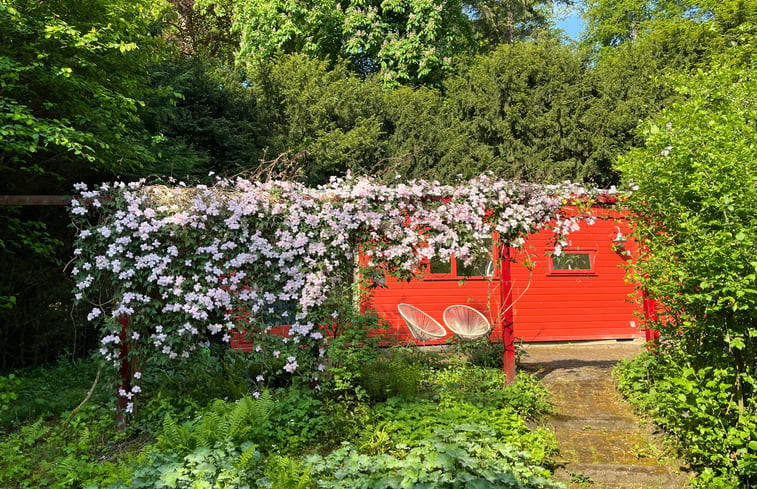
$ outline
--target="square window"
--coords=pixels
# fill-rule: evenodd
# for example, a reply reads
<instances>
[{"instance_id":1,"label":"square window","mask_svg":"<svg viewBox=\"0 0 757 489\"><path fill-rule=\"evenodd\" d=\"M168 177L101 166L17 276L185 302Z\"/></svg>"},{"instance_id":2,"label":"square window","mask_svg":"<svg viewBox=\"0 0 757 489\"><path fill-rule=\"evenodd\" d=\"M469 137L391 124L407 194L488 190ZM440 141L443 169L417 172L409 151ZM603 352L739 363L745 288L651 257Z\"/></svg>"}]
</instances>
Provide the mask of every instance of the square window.
<instances>
[{"instance_id":1,"label":"square window","mask_svg":"<svg viewBox=\"0 0 757 489\"><path fill-rule=\"evenodd\" d=\"M549 275L595 275L595 269L596 250L563 250L562 254L556 255L550 252L549 269Z\"/></svg>"}]
</instances>

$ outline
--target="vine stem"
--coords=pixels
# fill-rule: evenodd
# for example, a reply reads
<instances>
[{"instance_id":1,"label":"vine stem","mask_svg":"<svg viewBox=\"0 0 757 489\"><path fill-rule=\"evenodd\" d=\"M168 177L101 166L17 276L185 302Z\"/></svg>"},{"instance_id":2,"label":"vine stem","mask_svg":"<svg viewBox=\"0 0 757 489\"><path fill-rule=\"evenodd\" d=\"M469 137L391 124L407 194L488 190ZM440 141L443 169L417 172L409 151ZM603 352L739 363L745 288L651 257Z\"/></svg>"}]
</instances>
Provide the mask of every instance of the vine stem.
<instances>
[{"instance_id":1,"label":"vine stem","mask_svg":"<svg viewBox=\"0 0 757 489\"><path fill-rule=\"evenodd\" d=\"M98 384L102 369L102 361L98 365L97 373L93 383L89 391L84 399L71 413L64 422L62 426L65 430L66 427L73 418L89 400L91 397L97 384Z\"/></svg>"}]
</instances>

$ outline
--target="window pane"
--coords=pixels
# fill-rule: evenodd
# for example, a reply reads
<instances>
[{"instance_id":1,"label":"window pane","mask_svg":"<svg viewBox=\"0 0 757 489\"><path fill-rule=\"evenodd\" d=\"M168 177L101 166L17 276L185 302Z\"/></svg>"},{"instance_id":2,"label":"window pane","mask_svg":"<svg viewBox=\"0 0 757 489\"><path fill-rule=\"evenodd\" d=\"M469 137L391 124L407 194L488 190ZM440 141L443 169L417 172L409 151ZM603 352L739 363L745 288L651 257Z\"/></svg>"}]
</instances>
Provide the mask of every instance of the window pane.
<instances>
[{"instance_id":1,"label":"window pane","mask_svg":"<svg viewBox=\"0 0 757 489\"><path fill-rule=\"evenodd\" d=\"M452 274L451 267L451 261L442 261L437 258L433 258L430 261L429 273L434 274Z\"/></svg>"},{"instance_id":2,"label":"window pane","mask_svg":"<svg viewBox=\"0 0 757 489\"><path fill-rule=\"evenodd\" d=\"M486 252L482 253L474 259L474 260L470 265L466 266L462 260L457 260L457 275L467 277L488 277L493 275L492 239L488 239L485 246Z\"/></svg>"},{"instance_id":3,"label":"window pane","mask_svg":"<svg viewBox=\"0 0 757 489\"><path fill-rule=\"evenodd\" d=\"M457 275L460 276L471 277L480 276L484 277L491 276L493 272L493 264L491 254L487 256L481 256L477 258L468 267L460 260L457 261Z\"/></svg>"},{"instance_id":4,"label":"window pane","mask_svg":"<svg viewBox=\"0 0 757 489\"><path fill-rule=\"evenodd\" d=\"M590 253L564 253L558 256L552 255L553 270L592 270L591 261L591 257Z\"/></svg>"}]
</instances>

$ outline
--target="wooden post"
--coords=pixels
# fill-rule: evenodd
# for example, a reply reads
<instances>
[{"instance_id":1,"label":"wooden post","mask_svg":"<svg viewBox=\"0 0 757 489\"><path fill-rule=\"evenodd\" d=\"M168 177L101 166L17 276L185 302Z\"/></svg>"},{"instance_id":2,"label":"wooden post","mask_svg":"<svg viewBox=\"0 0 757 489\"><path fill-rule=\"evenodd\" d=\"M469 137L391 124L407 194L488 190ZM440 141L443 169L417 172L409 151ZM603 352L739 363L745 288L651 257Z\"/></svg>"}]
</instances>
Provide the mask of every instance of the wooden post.
<instances>
[{"instance_id":1,"label":"wooden post","mask_svg":"<svg viewBox=\"0 0 757 489\"><path fill-rule=\"evenodd\" d=\"M510 248L508 243L498 242L500 266L500 301L502 328L504 370L506 377L506 381L509 385L515 382L516 371L514 341L514 329L512 287L512 275L510 257Z\"/></svg>"}]
</instances>

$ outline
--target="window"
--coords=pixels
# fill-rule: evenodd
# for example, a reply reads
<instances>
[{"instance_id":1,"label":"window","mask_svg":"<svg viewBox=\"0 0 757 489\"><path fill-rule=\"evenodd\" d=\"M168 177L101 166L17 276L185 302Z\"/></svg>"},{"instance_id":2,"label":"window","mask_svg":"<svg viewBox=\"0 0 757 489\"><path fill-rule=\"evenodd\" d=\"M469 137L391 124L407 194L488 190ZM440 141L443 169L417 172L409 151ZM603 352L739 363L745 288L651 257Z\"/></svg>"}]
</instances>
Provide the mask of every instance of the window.
<instances>
[{"instance_id":1,"label":"window","mask_svg":"<svg viewBox=\"0 0 757 489\"><path fill-rule=\"evenodd\" d=\"M476 257L472 263L466 266L462 261L457 261L457 275L465 277L489 277L493 275L493 261L492 252Z\"/></svg>"},{"instance_id":2,"label":"window","mask_svg":"<svg viewBox=\"0 0 757 489\"><path fill-rule=\"evenodd\" d=\"M492 241L486 240L488 252L483 253L475 258L469 265L465 265L463 261L457 259L453 256L449 261L443 261L437 258L430 260L428 268L428 278L434 279L455 278L484 278L493 276L493 264Z\"/></svg>"},{"instance_id":3,"label":"window","mask_svg":"<svg viewBox=\"0 0 757 489\"><path fill-rule=\"evenodd\" d=\"M429 265L429 273L436 275L453 275L452 271L452 267L454 259L447 261L442 261L441 259L434 257L436 258L431 259Z\"/></svg>"},{"instance_id":4,"label":"window","mask_svg":"<svg viewBox=\"0 0 757 489\"><path fill-rule=\"evenodd\" d=\"M595 268L596 250L563 250L562 254L557 255L550 253L549 270L549 275L596 275Z\"/></svg>"}]
</instances>

